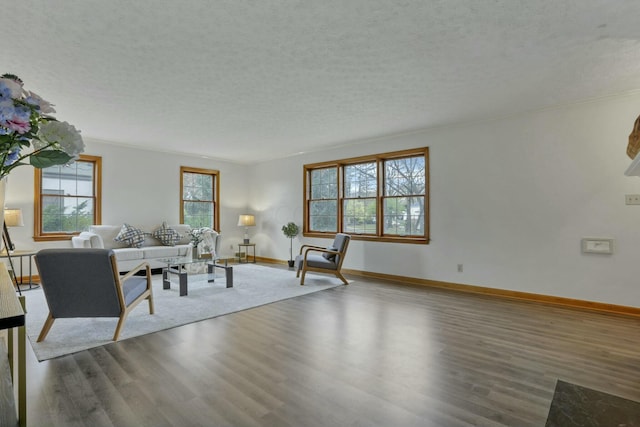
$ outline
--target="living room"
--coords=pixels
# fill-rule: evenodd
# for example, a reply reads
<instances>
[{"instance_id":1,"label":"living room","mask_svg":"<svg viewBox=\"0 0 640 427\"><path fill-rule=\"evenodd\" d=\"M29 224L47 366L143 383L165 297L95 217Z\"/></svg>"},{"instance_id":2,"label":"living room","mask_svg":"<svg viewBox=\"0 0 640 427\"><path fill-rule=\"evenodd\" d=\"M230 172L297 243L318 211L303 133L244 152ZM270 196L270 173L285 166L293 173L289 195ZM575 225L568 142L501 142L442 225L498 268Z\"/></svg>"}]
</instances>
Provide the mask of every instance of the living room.
<instances>
[{"instance_id":1,"label":"living room","mask_svg":"<svg viewBox=\"0 0 640 427\"><path fill-rule=\"evenodd\" d=\"M148 150L84 138L87 154L103 157L102 224L155 224L179 222L180 165L218 170L220 174L222 256L232 258L243 238L244 228L237 225L238 214L254 213L257 225L248 229L260 258L282 261L289 259L288 240L280 230L290 220L302 225L303 165L312 163L428 146L430 165L430 244L422 245L353 241L344 268L353 271L462 284L640 308L636 288L634 247L639 236L634 232L635 206L625 205L624 195L636 192L636 178L623 175L631 160L624 153L640 96L630 95L559 107L496 120L347 144L339 148L246 165L194 156ZM22 208L25 226L11 229L11 238L18 249L37 249L71 244L59 242L33 242L33 168L18 168L10 175L7 190L7 206ZM580 245L583 237L613 238L616 250L610 255L582 253ZM295 251L303 241L327 246L331 241L299 237L294 240Z\"/></svg>"},{"instance_id":2,"label":"living room","mask_svg":"<svg viewBox=\"0 0 640 427\"><path fill-rule=\"evenodd\" d=\"M432 355L441 353L436 340L433 348L416 342L417 329L433 331L422 312L414 316L414 300L436 312L438 306L428 306L430 300L463 310L468 317L485 314L489 323L494 309L497 321L511 325L519 312L527 319L541 319L538 331L562 323L623 325L608 335L620 340L620 352L606 366L604 346L583 349L577 341L591 342L584 330L565 332L568 349L584 354L584 359L567 357L581 372L541 367L547 378L528 387L540 407L548 405L555 388L548 384L562 378L588 386L608 384L606 391L638 402L640 396L631 384L638 379L637 354L631 350L640 313L640 294L637 292L637 250L640 233L637 231L638 206L625 204L625 196L640 194L638 176L624 176L632 160L625 154L630 134L640 111L640 75L634 41L638 40L634 18L637 5L622 1L615 9L605 1L595 1L593 7L562 6L562 12L550 17L537 10L539 20L524 19L519 13L524 4L481 9L486 22L503 21L504 13L522 23L535 22L542 28L536 40L546 46L542 56L533 44L525 40L494 49L500 34L511 34L513 25L499 26L504 33L493 34L492 25L481 35L490 36L483 48L487 69L475 67L473 42L460 54L481 80L476 91L455 91L455 78L464 66L451 56L444 55L452 66L432 87L443 87L459 97L427 90L421 73L403 75L404 66L413 63L410 55L401 58L391 57L379 65L391 77L388 87L373 79L378 50L386 46L372 46L372 63L366 55L344 62L327 58L327 66L309 67L297 43L278 38L282 46L293 46L285 62L293 70L263 86L257 63L267 75L267 60L274 53L261 43L252 50L248 36L224 26L228 33L213 25L216 31L213 52L227 52L226 60L238 59L236 72L250 68L238 51L255 58L253 78L243 82L242 88L232 71L225 85L215 86L219 97L209 96L207 103L221 103L193 121L195 130L189 131L189 120L177 120L184 128L153 129L152 136L117 107L126 93L109 87L109 77L93 78L93 71L80 71L75 79L65 75L61 65L53 65L49 76L45 66L30 64L28 58L4 66L25 80L25 85L56 104L58 119L67 120L81 129L87 154L102 158L101 223L140 225L180 223L180 167L202 168L219 171L221 258L234 259L245 228L238 226L239 214L254 214L256 226L248 229L260 263L277 263L281 269L289 258L289 241L280 230L283 225L292 221L303 227L305 206L304 165L428 147L428 245L375 241L354 235L343 268L354 283L346 287L354 290L329 292L39 364L30 360L31 384L47 383L51 393L31 389L33 420L47 419L63 389L73 395L73 405L82 400L81 391L95 391L102 409L108 414L111 403L120 410L132 389L152 377L150 370L139 375L129 370L144 354L157 350L148 365L158 369L176 361L167 362L168 353L188 355L177 361L193 362L204 373L224 376L234 357L249 364L253 348L247 343L235 343L231 331L241 332L260 352L280 352L290 339L311 362L302 362L294 356L285 360L299 370L285 375L268 356L263 365L253 367L270 382L258 383L261 391L272 387L279 400L271 403L282 410L264 411L261 405L249 408L231 398L224 402L240 413L247 410L251 417L223 414L227 425L301 425L298 411L281 402L314 403L289 396L285 389L294 376L295 382L312 384L293 389L299 395L316 392L324 398L343 389L325 377L321 391L314 389L315 357L330 359L333 354L323 349L325 335L306 323L310 317L318 324L330 324L333 338L326 347L340 353L343 340L351 369L361 355L349 345L363 339L352 331L368 320L382 331L381 337L411 335L400 348L417 359L413 373L431 372ZM6 207L21 208L25 226L9 229L17 250L71 247L70 241L34 241L34 169L17 167L7 181ZM164 424L206 424L188 416L205 406L201 401L176 411L172 395L151 392L182 380L180 368L173 377L145 382L143 405L150 413L167 403L177 418L162 412ZM410 407L416 389L406 385L412 375L390 356L403 353L381 339L379 359L393 359L380 376L390 375L397 369L405 374L402 385L385 382L372 367L367 385L357 384L371 393L385 393L388 389L405 397ZM165 50L147 46L147 39L136 39L136 48L129 50L119 40L105 49L111 59L121 56L124 64L138 57L150 80L173 65L157 61ZM92 16L97 20L81 29L96 40L102 40L99 29L107 32L117 26L118 17L127 19L123 26L134 25L123 11L104 21L96 19L89 5L68 7L74 22ZM314 78L326 83L334 78L332 64L349 70L355 63L363 66L347 80L359 89L357 103L349 97L355 93L338 84L331 89L312 85ZM316 6L320 17L335 17L332 8L343 11L345 19L363 16L377 22L375 8L356 0L353 9L339 4ZM375 2L382 12L392 9L409 21L381 29L383 36L391 37L392 29L429 27L413 20L405 2ZM316 22L304 14L309 5L262 10L271 17L279 10L276 28L284 28L293 14L301 28ZM471 385L471 403L478 394L498 392L485 382L472 378L475 366L450 369ZM370 22L359 21L354 39L350 32L335 33L336 45L370 46L366 42ZM561 32L561 44L544 30L545 18L554 28L563 28L558 20L573 8L586 15ZM70 50L79 37L75 32L63 32L65 20L60 18L54 26L42 30ZM90 115L75 105L82 102L104 107L101 119L105 123L88 127ZM303 243L328 246L332 239L299 234L292 242L295 254ZM332 411L319 408L309 425L332 425ZM585 251L584 240L611 242L608 252ZM616 380L609 381L604 374L590 382L589 367L615 370ZM486 336L468 338L471 357L484 358L472 352L493 339ZM148 113L166 118L166 111L187 109L188 99ZM220 58L211 61L214 72L207 71L205 80L220 76L226 63ZM476 292L489 299L468 300L467 292L440 294L441 287ZM194 11L183 17L177 6L165 5L168 16L196 20ZM183 76L176 72L164 74L165 84L180 86ZM131 75L144 90L134 98L144 98L144 91L158 89L139 76ZM272 332L276 346L251 333L252 328ZM186 389L207 388L189 371ZM62 411L70 418L92 412L90 407ZM355 414L342 407L340 421L356 423ZM220 8L242 15L252 7L227 5ZM205 358L212 354L226 359L210 369ZM389 110L367 116L365 106L386 106ZM323 110L306 109L310 106L331 106L332 96L344 95L333 107ZM466 3L467 24L475 22L474 5ZM547 304L518 304L502 297L541 301ZM432 10L412 5L425 23ZM270 330L276 319L291 323L291 330L278 323L277 332ZM283 129L282 145L274 143L273 131ZM254 26L264 32L259 14L251 13ZM496 410L500 414L513 414L519 404ZM299 123L294 112L306 111L308 120ZM590 309L561 311L560 304ZM77 91L69 90L78 80L88 85ZM441 329L456 329L457 316ZM388 309L396 317L383 327ZM107 366L94 383L88 377ZM380 401L362 406L373 412ZM189 96L200 98L197 88L190 88ZM502 402L508 402L509 391L501 391ZM199 2L199 11L209 11L206 2ZM474 36L464 33L459 40L468 42ZM421 425L414 419L396 425ZM358 312L358 320L349 321L349 313ZM238 394L252 395L251 385ZM564 58L575 67L565 71ZM111 140L109 127L119 130ZM374 299L377 310L366 310ZM419 56L439 55L421 50ZM413 89L425 98L412 98ZM371 425L385 425L367 417ZM332 315L322 316L321 305ZM587 56L593 52L602 54L595 59ZM163 16L150 2L146 6ZM121 76L114 64L108 69ZM277 93L278 101L265 102ZM58 418L51 425L66 425ZM345 366L329 365L338 372ZM240 92L236 103L230 94ZM325 33L321 26L310 32ZM538 366L534 357L527 366ZM356 378L357 368L347 371ZM135 136L119 139L125 132ZM353 330L340 330L347 323ZM414 126L424 117L424 126ZM117 360L122 366L115 367L111 363ZM189 78L193 70L185 66Z\"/></svg>"}]
</instances>

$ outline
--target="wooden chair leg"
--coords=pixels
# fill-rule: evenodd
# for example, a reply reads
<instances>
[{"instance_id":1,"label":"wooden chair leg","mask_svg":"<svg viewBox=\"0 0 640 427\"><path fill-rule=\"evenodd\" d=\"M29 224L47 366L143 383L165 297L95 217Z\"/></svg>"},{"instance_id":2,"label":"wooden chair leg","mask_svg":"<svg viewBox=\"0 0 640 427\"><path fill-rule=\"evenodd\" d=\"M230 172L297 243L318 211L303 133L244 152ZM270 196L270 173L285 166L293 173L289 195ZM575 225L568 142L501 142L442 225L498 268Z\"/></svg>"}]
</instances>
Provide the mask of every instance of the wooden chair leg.
<instances>
[{"instance_id":1,"label":"wooden chair leg","mask_svg":"<svg viewBox=\"0 0 640 427\"><path fill-rule=\"evenodd\" d=\"M50 312L47 318L37 339L37 342L41 342L45 339L53 324L55 319L53 317L51 313Z\"/></svg>"},{"instance_id":2,"label":"wooden chair leg","mask_svg":"<svg viewBox=\"0 0 640 427\"><path fill-rule=\"evenodd\" d=\"M113 341L117 341L119 337L120 333L128 314L128 310L125 310L121 315L119 318L117 326L114 334Z\"/></svg>"},{"instance_id":3,"label":"wooden chair leg","mask_svg":"<svg viewBox=\"0 0 640 427\"><path fill-rule=\"evenodd\" d=\"M306 270L303 270L302 273L300 283L301 286L304 285L304 281L306 273Z\"/></svg>"},{"instance_id":4,"label":"wooden chair leg","mask_svg":"<svg viewBox=\"0 0 640 427\"><path fill-rule=\"evenodd\" d=\"M154 314L154 307L153 296L151 293L147 298L149 305L149 312L150 314Z\"/></svg>"},{"instance_id":5,"label":"wooden chair leg","mask_svg":"<svg viewBox=\"0 0 640 427\"><path fill-rule=\"evenodd\" d=\"M148 300L149 306L149 312L150 314L154 314L154 308L153 295L151 279L150 269L151 268L147 267L147 289L150 291L148 296L146 299Z\"/></svg>"},{"instance_id":6,"label":"wooden chair leg","mask_svg":"<svg viewBox=\"0 0 640 427\"><path fill-rule=\"evenodd\" d=\"M336 277L337 277L346 285L350 284L349 283L345 277L340 273L342 272L337 271L336 273Z\"/></svg>"}]
</instances>

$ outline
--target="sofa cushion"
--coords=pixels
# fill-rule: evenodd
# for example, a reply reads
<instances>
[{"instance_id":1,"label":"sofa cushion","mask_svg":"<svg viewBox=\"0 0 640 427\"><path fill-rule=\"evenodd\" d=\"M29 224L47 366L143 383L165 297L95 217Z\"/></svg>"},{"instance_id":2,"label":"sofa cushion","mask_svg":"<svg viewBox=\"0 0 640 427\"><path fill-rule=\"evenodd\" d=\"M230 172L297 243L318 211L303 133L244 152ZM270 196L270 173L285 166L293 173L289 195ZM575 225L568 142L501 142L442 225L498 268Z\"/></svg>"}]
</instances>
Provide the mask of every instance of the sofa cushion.
<instances>
[{"instance_id":1,"label":"sofa cushion","mask_svg":"<svg viewBox=\"0 0 640 427\"><path fill-rule=\"evenodd\" d=\"M164 221L162 226L155 230L152 234L152 236L161 242L165 246L174 246L182 237L176 230L170 227Z\"/></svg>"},{"instance_id":2,"label":"sofa cushion","mask_svg":"<svg viewBox=\"0 0 640 427\"><path fill-rule=\"evenodd\" d=\"M90 228L90 232L95 234L99 236L102 241L102 246L97 246L99 247L109 249L123 248L128 246L127 244L118 242L114 240L120 231L123 226L117 225L92 225ZM92 245L95 242L91 241Z\"/></svg>"},{"instance_id":3,"label":"sofa cushion","mask_svg":"<svg viewBox=\"0 0 640 427\"><path fill-rule=\"evenodd\" d=\"M145 233L141 230L130 225L125 223L118 234L114 239L115 241L126 244L134 248L140 248L144 242L145 238Z\"/></svg>"},{"instance_id":4,"label":"sofa cushion","mask_svg":"<svg viewBox=\"0 0 640 427\"><path fill-rule=\"evenodd\" d=\"M144 255L144 258L147 259L168 258L185 256L187 251L186 246L180 245L178 246L157 246L143 247L141 251Z\"/></svg>"},{"instance_id":5,"label":"sofa cushion","mask_svg":"<svg viewBox=\"0 0 640 427\"><path fill-rule=\"evenodd\" d=\"M121 248L113 250L116 255L116 259L118 262L123 261L140 260L141 262L144 258L144 252L137 248Z\"/></svg>"}]
</instances>

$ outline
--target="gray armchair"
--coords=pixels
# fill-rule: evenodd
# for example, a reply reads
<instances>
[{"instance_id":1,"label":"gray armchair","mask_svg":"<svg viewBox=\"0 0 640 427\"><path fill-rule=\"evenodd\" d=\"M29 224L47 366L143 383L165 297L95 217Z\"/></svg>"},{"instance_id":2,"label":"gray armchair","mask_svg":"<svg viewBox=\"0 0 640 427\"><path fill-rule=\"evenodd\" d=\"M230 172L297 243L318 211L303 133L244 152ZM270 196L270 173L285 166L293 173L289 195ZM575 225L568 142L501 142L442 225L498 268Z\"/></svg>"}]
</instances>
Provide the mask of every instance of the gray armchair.
<instances>
[{"instance_id":1,"label":"gray armchair","mask_svg":"<svg viewBox=\"0 0 640 427\"><path fill-rule=\"evenodd\" d=\"M119 317L113 340L117 341L127 316L135 306L144 300L148 300L150 314L154 313L150 266L145 262L120 277L114 252L109 249L90 249L45 249L38 252L35 258L42 286L50 312L37 341L44 341L56 318ZM145 276L136 276L137 271L145 271Z\"/></svg>"},{"instance_id":2,"label":"gray armchair","mask_svg":"<svg viewBox=\"0 0 640 427\"><path fill-rule=\"evenodd\" d=\"M294 263L297 273L296 278L301 276L300 285L304 285L305 273L309 271L334 274L348 286L348 282L341 273L341 267L344 260L351 237L347 234L337 233L331 246L326 248L312 245L303 245L300 250L300 254L296 258Z\"/></svg>"}]
</instances>

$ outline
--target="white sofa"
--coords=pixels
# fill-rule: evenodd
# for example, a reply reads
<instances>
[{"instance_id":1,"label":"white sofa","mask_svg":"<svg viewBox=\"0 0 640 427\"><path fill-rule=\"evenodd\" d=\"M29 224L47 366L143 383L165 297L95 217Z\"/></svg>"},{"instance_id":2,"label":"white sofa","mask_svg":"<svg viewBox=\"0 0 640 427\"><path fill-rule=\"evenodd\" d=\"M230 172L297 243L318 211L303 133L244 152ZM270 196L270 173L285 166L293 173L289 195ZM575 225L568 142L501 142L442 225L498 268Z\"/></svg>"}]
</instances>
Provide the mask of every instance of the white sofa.
<instances>
[{"instance_id":1,"label":"white sofa","mask_svg":"<svg viewBox=\"0 0 640 427\"><path fill-rule=\"evenodd\" d=\"M188 224L166 225L180 234L181 238L174 246L164 245L151 234L162 225L150 226L135 226L145 232L145 238L140 248L132 247L114 240L122 228L122 225L97 225L91 226L90 230L72 238L72 247L77 248L105 248L114 250L119 270L122 272L130 270L144 261L149 262L151 268L161 268L167 265L159 261L163 258L182 257L190 257L194 249L190 241L189 232L191 228ZM211 231L216 242L216 250L219 245L219 236L215 231Z\"/></svg>"}]
</instances>

